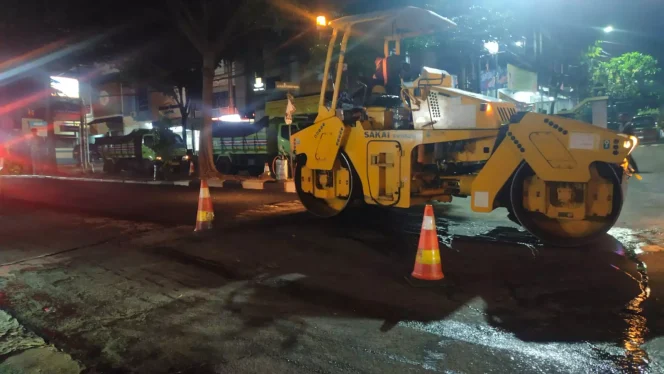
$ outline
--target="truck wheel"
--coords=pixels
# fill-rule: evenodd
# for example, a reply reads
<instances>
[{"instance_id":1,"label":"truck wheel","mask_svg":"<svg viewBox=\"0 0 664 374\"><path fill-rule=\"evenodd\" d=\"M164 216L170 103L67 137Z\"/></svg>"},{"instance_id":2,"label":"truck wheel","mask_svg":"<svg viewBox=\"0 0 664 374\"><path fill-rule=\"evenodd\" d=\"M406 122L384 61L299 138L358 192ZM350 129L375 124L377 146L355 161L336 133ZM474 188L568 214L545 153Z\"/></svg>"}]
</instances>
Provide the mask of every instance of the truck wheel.
<instances>
[{"instance_id":1,"label":"truck wheel","mask_svg":"<svg viewBox=\"0 0 664 374\"><path fill-rule=\"evenodd\" d=\"M11 163L8 168L7 171L9 175L19 175L23 174L23 168L21 164L15 163Z\"/></svg>"},{"instance_id":2,"label":"truck wheel","mask_svg":"<svg viewBox=\"0 0 664 374\"><path fill-rule=\"evenodd\" d=\"M163 163L160 168L162 177L163 180L167 181L172 179L173 174L171 165L167 163Z\"/></svg>"},{"instance_id":3,"label":"truck wheel","mask_svg":"<svg viewBox=\"0 0 664 374\"><path fill-rule=\"evenodd\" d=\"M216 166L219 172L226 175L230 175L235 173L235 168L232 163L230 159L226 157L223 157L218 159Z\"/></svg>"},{"instance_id":4,"label":"truck wheel","mask_svg":"<svg viewBox=\"0 0 664 374\"><path fill-rule=\"evenodd\" d=\"M121 163L123 162L119 161L115 163L114 164L113 172L118 174L122 172L123 169L127 169L126 163Z\"/></svg>"},{"instance_id":5,"label":"truck wheel","mask_svg":"<svg viewBox=\"0 0 664 374\"><path fill-rule=\"evenodd\" d=\"M113 174L115 170L115 166L113 162L108 160L104 160L103 167L103 172L111 174L112 172Z\"/></svg>"}]
</instances>

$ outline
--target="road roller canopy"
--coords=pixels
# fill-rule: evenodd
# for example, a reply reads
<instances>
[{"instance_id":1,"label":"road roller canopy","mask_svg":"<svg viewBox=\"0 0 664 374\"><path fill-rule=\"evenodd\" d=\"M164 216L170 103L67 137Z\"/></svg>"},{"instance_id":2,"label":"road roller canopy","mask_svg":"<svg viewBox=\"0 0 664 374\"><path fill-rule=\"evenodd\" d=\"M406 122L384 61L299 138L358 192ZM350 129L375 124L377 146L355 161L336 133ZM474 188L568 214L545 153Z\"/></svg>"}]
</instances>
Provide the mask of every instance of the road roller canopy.
<instances>
[{"instance_id":1,"label":"road roller canopy","mask_svg":"<svg viewBox=\"0 0 664 374\"><path fill-rule=\"evenodd\" d=\"M408 6L389 10L344 17L332 21L328 24L333 30L329 44L323 76L327 77L330 72L333 58L337 59L337 69L333 83L334 91L330 108L336 109L340 86L342 82L341 77L343 73L343 62L349 39L353 34L354 38L353 48L360 44L375 47L378 41L382 44L385 60L391 55L390 44L394 43L394 55L401 55L401 40L427 34L443 31L456 26L454 22L433 12L420 8ZM324 102L324 96L328 86L327 79L323 79L319 101L319 108L323 108ZM333 52L338 34L343 34L338 56L334 56ZM384 71L387 76L387 63L383 63Z\"/></svg>"},{"instance_id":2,"label":"road roller canopy","mask_svg":"<svg viewBox=\"0 0 664 374\"><path fill-rule=\"evenodd\" d=\"M404 35L413 36L443 31L456 26L454 22L431 11L424 9L410 6L400 8L357 15L343 17L330 22L329 26L336 29L343 30L351 27L352 33L361 36L376 38L384 38L396 35Z\"/></svg>"}]
</instances>

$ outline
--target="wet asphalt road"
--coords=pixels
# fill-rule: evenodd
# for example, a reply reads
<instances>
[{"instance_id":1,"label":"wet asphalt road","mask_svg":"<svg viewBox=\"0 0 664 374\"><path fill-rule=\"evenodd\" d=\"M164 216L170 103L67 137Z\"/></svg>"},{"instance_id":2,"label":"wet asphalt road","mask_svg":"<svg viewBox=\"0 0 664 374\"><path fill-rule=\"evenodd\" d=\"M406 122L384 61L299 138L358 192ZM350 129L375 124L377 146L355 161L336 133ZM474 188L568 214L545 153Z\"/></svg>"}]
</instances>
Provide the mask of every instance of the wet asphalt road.
<instances>
[{"instance_id":1,"label":"wet asphalt road","mask_svg":"<svg viewBox=\"0 0 664 374\"><path fill-rule=\"evenodd\" d=\"M658 373L662 367L662 258L645 257L649 264L659 265L659 275L645 274L627 236L620 240L610 237L590 248L572 250L543 247L515 229L447 220L444 213L454 215L463 207L440 205L436 210L446 284L434 287L412 287L403 279L412 269L417 237L412 213L376 215L372 208L323 224L299 212L281 212L279 224L222 228L207 235L168 238L169 230L158 225L58 213L17 205L4 208L0 221L0 263L16 264L0 267L0 308L11 312L21 323L92 369L85 373L262 373L268 366L274 373L423 373ZM484 225L485 235L472 235L472 231ZM61 255L40 258L40 254L67 251ZM252 217L261 222L263 212L256 211ZM270 211L285 205L274 204Z\"/></svg>"},{"instance_id":2,"label":"wet asphalt road","mask_svg":"<svg viewBox=\"0 0 664 374\"><path fill-rule=\"evenodd\" d=\"M147 274L150 282L180 284L190 282L190 272L202 273L199 286L210 290L208 295L197 295L195 311L203 307L202 300L210 300L210 308L233 311L255 335L250 338L249 356L241 355L246 367L225 356L228 372L258 372L268 364L279 372L334 372L577 373L664 372L664 264L663 251L642 252L648 246L661 246L662 209L664 204L659 181L664 182L664 171L658 160L664 160L664 147L638 148L636 156L644 173L643 182L632 182L627 204L616 229L595 245L585 248L563 249L544 246L506 220L504 210L485 215L469 213L465 200L436 206L437 224L447 286L433 289L410 288L402 277L410 272L421 221L420 209L388 212L367 207L328 221L313 219L290 202L294 195L247 191L213 191L218 228L209 240L180 239L162 247L160 272ZM69 212L86 211L118 218L178 225L193 225L189 217L195 216L196 190L130 185L130 192L112 184L101 187L72 186L66 183L39 195L42 202L56 201ZM128 328L152 334L155 341L166 341L177 331L184 343L196 345L209 354L188 372L217 373L213 349L201 341L233 350L212 334L218 326L198 323L216 312L207 309L187 318L201 335L189 343L188 333L170 319L181 320L176 309L190 309L190 304L147 312L146 326L121 324L122 330L112 330L113 349ZM104 250L65 267L72 274L56 276L57 288L39 281L26 288L69 300L71 292L59 279L79 279L78 266L90 277L90 264L105 262ZM148 262L142 256L104 264L105 273L118 274L122 282L143 278L139 274ZM55 322L41 319L32 294L26 293L7 306L21 310L36 329ZM222 285L248 281L251 285L231 293L222 306L216 301ZM72 321L53 324L53 341L74 346L70 339L57 335L57 327L66 332ZM138 346L126 360L136 365L144 351L152 352L154 347L133 341ZM258 279L294 275L301 275L276 286L263 287ZM227 228L238 217L251 218L260 225ZM103 344L103 338L78 329L91 344ZM27 193L45 186L25 185L11 193ZM112 285L112 278L87 279L87 288L98 282ZM127 209L128 194L144 194ZM270 359L264 362L257 358L263 350Z\"/></svg>"},{"instance_id":3,"label":"wet asphalt road","mask_svg":"<svg viewBox=\"0 0 664 374\"><path fill-rule=\"evenodd\" d=\"M95 214L113 218L152 222L170 225L195 225L199 192L198 188L188 187L98 182L72 181L52 179L24 178L11 178L0 181L0 193L6 198L44 205L70 212L77 212ZM269 204L295 200L295 195L280 192L234 189L210 189L217 222L222 222L246 210Z\"/></svg>"}]
</instances>

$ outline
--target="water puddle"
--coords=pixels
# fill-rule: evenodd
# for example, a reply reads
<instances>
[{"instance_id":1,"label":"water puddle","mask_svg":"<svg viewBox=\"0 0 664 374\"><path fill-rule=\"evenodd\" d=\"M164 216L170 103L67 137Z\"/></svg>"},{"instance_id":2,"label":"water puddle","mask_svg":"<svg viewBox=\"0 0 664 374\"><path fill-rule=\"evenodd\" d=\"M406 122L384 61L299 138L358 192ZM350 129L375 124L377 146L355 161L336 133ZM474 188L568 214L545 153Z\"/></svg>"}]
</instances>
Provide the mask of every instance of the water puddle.
<instances>
[{"instance_id":1,"label":"water puddle","mask_svg":"<svg viewBox=\"0 0 664 374\"><path fill-rule=\"evenodd\" d=\"M646 317L643 314L642 304L649 298L650 292L649 281L646 264L637 257L637 252L633 249L626 249L626 256L637 265L637 269L640 279L637 279L640 289L640 293L627 304L622 316L627 324L627 328L624 333L622 343L625 353L624 357L617 362L623 371L629 373L648 373L649 365L649 358L647 352L641 347L645 342L645 338L648 332Z\"/></svg>"},{"instance_id":2,"label":"water puddle","mask_svg":"<svg viewBox=\"0 0 664 374\"><path fill-rule=\"evenodd\" d=\"M620 312L620 316L626 324L619 344L623 351L623 356L613 355L604 352L599 355L614 363L623 373L650 373L650 360L647 352L642 348L646 341L646 337L649 332L643 310L643 304L650 296L651 290L649 286L649 280L646 263L637 256L643 253L642 247L648 245L648 240L644 241L640 234L626 228L614 228L608 233L616 239L616 253L628 259L636 265L638 276L633 276L625 271L625 274L634 280L639 286L640 292L625 305L624 309Z\"/></svg>"},{"instance_id":3,"label":"water puddle","mask_svg":"<svg viewBox=\"0 0 664 374\"><path fill-rule=\"evenodd\" d=\"M439 242L451 249L455 249L453 243L455 239L468 240L496 243L505 243L523 246L529 249L535 258L538 253L538 248L544 245L529 233L523 229L509 226L493 227L480 222L469 221L467 222L457 222L440 217L436 219L436 226ZM406 234L419 235L421 228L421 215L413 214L409 214L403 229Z\"/></svg>"},{"instance_id":4,"label":"water puddle","mask_svg":"<svg viewBox=\"0 0 664 374\"><path fill-rule=\"evenodd\" d=\"M616 253L628 259L636 265L638 275L626 274L638 284L640 292L626 304L620 313L621 319L625 322L624 329L617 344L613 347L617 350L593 348L599 356L600 362L610 363L619 371L625 373L651 373L650 359L646 351L643 347L649 332L643 308L644 303L650 296L649 278L645 262L640 259L639 255L660 244L650 238L656 234L662 236L660 232L655 233L647 231L637 233L632 230L623 228L615 228L608 232L615 239ZM441 243L453 249L453 239L480 241L491 243L506 243L524 246L530 250L534 258L538 256L539 251L544 245L527 232L514 227L489 227L481 222L456 222L437 217L436 221L438 237ZM414 214L407 217L403 230L407 233L419 236L420 228L420 218ZM456 338L461 338L458 333Z\"/></svg>"}]
</instances>

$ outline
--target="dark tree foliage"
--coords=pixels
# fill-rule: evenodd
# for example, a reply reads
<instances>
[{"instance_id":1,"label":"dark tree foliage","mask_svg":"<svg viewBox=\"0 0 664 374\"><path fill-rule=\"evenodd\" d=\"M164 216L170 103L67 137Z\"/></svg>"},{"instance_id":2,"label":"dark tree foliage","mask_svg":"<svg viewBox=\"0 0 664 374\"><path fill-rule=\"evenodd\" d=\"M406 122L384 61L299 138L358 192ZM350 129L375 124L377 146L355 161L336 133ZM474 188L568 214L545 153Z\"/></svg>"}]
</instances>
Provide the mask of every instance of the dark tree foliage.
<instances>
[{"instance_id":1,"label":"dark tree foliage","mask_svg":"<svg viewBox=\"0 0 664 374\"><path fill-rule=\"evenodd\" d=\"M65 71L73 67L91 65L96 62L110 62L122 69L121 77L131 81L148 83L176 97L184 115L188 113L191 97L200 96L203 102L204 124L201 139L201 174L208 177L217 174L212 161L211 126L212 86L214 71L220 61L250 61L260 55L263 42L269 40L288 40L304 25L312 22L305 8L293 1L249 0L245 1L219 1L205 0L195 1L169 0L165 2L140 2L120 0L102 4L79 0L60 2L41 0L25 0L4 8L0 15L0 30L3 35L3 42L0 46L0 55L3 59L2 71L6 72L12 67L32 61L31 68L46 71Z\"/></svg>"},{"instance_id":2,"label":"dark tree foliage","mask_svg":"<svg viewBox=\"0 0 664 374\"><path fill-rule=\"evenodd\" d=\"M211 117L214 71L221 60L232 61L248 61L253 56L258 55L255 49L261 50L261 41L275 36L285 37L286 30L296 29L302 21L308 22L305 9L293 1L249 0L240 1L232 0L221 1L217 0L202 0L198 2L179 0L167 0L172 20L198 52L202 59L202 89L203 123L200 140L199 155L200 177L205 178L219 175L214 164L212 144L212 121Z\"/></svg>"}]
</instances>

